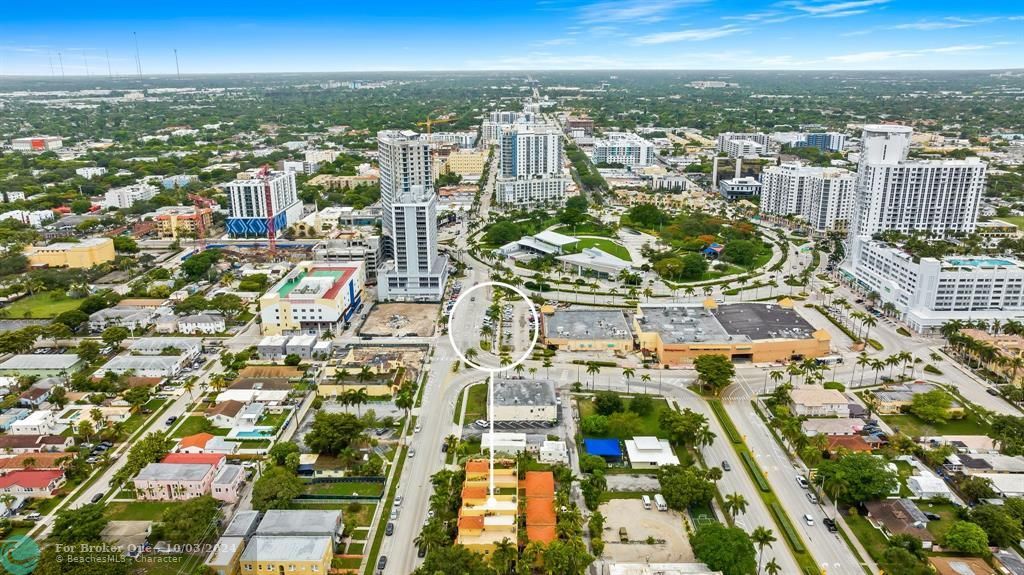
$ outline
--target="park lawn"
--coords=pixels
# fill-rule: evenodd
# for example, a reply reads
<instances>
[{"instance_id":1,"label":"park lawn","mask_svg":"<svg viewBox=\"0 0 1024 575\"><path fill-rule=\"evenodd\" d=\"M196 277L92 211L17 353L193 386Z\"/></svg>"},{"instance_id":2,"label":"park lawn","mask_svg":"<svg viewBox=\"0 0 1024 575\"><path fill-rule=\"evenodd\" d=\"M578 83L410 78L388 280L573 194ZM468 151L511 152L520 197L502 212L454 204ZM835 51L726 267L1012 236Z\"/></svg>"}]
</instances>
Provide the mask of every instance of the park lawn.
<instances>
[{"instance_id":1,"label":"park lawn","mask_svg":"<svg viewBox=\"0 0 1024 575\"><path fill-rule=\"evenodd\" d=\"M468 394L466 400L466 409L465 420L466 424L470 423L479 419L485 419L487 415L488 384L478 384L469 388Z\"/></svg>"},{"instance_id":2,"label":"park lawn","mask_svg":"<svg viewBox=\"0 0 1024 575\"><path fill-rule=\"evenodd\" d=\"M214 428L210 429L206 424L208 420L203 416L189 416L175 431L172 436L174 438L180 438L197 434L203 432L208 432L216 436L226 436L230 430L223 428Z\"/></svg>"},{"instance_id":3,"label":"park lawn","mask_svg":"<svg viewBox=\"0 0 1024 575\"><path fill-rule=\"evenodd\" d=\"M84 299L71 298L60 292L40 292L17 300L6 307L7 317L11 319L36 318L52 318L62 313L78 309Z\"/></svg>"},{"instance_id":4,"label":"park lawn","mask_svg":"<svg viewBox=\"0 0 1024 575\"><path fill-rule=\"evenodd\" d=\"M614 237L614 233L605 226L595 223L597 222L589 221L574 226L564 225L551 230L557 233L569 236L582 235L589 235L607 237Z\"/></svg>"},{"instance_id":5,"label":"park lawn","mask_svg":"<svg viewBox=\"0 0 1024 575\"><path fill-rule=\"evenodd\" d=\"M995 218L1017 226L1020 227L1024 227L1024 216L1008 216L1004 217L999 217Z\"/></svg>"},{"instance_id":6,"label":"park lawn","mask_svg":"<svg viewBox=\"0 0 1024 575\"><path fill-rule=\"evenodd\" d=\"M574 251L581 251L585 248L596 247L603 251L628 262L632 260L628 251L625 247L618 243L609 239L601 238L579 238Z\"/></svg>"},{"instance_id":7,"label":"park lawn","mask_svg":"<svg viewBox=\"0 0 1024 575\"><path fill-rule=\"evenodd\" d=\"M906 414L887 416L881 416L884 421L893 427L898 427L901 432L911 437L933 436L940 435L986 435L990 432L988 425L978 419L974 413L968 411L966 417L959 419L952 419L944 423L926 423L916 416L911 414Z\"/></svg>"},{"instance_id":8,"label":"park lawn","mask_svg":"<svg viewBox=\"0 0 1024 575\"><path fill-rule=\"evenodd\" d=\"M660 429L659 418L662 411L670 409L665 399L654 399L653 404L653 410L647 415L639 418L639 423L636 433L629 433L630 430L618 430L610 429L608 435L595 437L611 437L623 440L631 439L635 436L653 436L666 439L669 437ZM596 412L593 400L580 398L578 402L579 415L581 419ZM628 409L629 400L623 400L624 409Z\"/></svg>"},{"instance_id":9,"label":"park lawn","mask_svg":"<svg viewBox=\"0 0 1024 575\"><path fill-rule=\"evenodd\" d=\"M338 482L334 483L310 483L305 492L309 494L328 495L346 495L348 496L355 495L370 497L380 496L383 492L383 484L374 482Z\"/></svg>"},{"instance_id":10,"label":"park lawn","mask_svg":"<svg viewBox=\"0 0 1024 575\"><path fill-rule=\"evenodd\" d=\"M144 501L135 501L133 502L111 502L107 504L107 517L111 520L143 520L160 521L165 511L182 503L180 502Z\"/></svg>"}]
</instances>

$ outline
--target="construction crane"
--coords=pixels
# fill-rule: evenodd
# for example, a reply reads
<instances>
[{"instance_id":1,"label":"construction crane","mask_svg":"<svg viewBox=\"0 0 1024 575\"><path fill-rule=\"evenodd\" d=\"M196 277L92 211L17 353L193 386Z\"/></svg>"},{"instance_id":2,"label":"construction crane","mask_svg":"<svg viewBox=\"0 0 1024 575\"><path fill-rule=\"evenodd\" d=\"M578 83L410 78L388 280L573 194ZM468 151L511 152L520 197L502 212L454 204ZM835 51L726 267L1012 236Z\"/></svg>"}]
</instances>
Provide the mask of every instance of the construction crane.
<instances>
[{"instance_id":1,"label":"construction crane","mask_svg":"<svg viewBox=\"0 0 1024 575\"><path fill-rule=\"evenodd\" d=\"M267 212L267 218L266 223L268 243L268 252L272 260L276 254L276 242L275 215L273 207L274 203L270 181L270 169L268 165L263 164L255 176L262 181L264 187L265 199L265 204Z\"/></svg>"},{"instance_id":2,"label":"construction crane","mask_svg":"<svg viewBox=\"0 0 1024 575\"><path fill-rule=\"evenodd\" d=\"M441 124L453 122L457 119L454 115L450 117L438 118L432 119L428 117L425 122L419 122L415 125L420 126L425 126L427 131L428 139L431 134L432 126L436 124Z\"/></svg>"},{"instance_id":3,"label":"construction crane","mask_svg":"<svg viewBox=\"0 0 1024 575\"><path fill-rule=\"evenodd\" d=\"M195 194L189 193L187 198L193 201L195 218L196 248L196 253L200 253L206 249L206 228L204 218L202 213L204 209L209 209L215 204L214 200Z\"/></svg>"}]
</instances>

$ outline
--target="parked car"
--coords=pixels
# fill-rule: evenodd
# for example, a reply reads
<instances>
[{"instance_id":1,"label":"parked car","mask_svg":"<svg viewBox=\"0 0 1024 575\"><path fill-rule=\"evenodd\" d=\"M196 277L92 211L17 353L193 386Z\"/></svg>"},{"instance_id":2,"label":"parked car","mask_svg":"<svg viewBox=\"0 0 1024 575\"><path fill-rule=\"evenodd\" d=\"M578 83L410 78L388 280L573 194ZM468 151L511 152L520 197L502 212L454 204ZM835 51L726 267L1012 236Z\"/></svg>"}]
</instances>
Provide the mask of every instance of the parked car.
<instances>
[{"instance_id":1,"label":"parked car","mask_svg":"<svg viewBox=\"0 0 1024 575\"><path fill-rule=\"evenodd\" d=\"M395 507L400 507L402 503L403 499L403 496L399 495L395 497L394 504Z\"/></svg>"},{"instance_id":2,"label":"parked car","mask_svg":"<svg viewBox=\"0 0 1024 575\"><path fill-rule=\"evenodd\" d=\"M394 525L391 521L386 524L385 532L385 536L389 536L393 535L394 529Z\"/></svg>"},{"instance_id":3,"label":"parked car","mask_svg":"<svg viewBox=\"0 0 1024 575\"><path fill-rule=\"evenodd\" d=\"M829 532L833 532L834 533L838 531L838 528L834 520L831 518L826 517L822 521L824 525L825 525Z\"/></svg>"},{"instance_id":4,"label":"parked car","mask_svg":"<svg viewBox=\"0 0 1024 575\"><path fill-rule=\"evenodd\" d=\"M377 565L378 573L383 573L383 569L386 567L387 561L387 557L385 556L381 556L378 561Z\"/></svg>"},{"instance_id":5,"label":"parked car","mask_svg":"<svg viewBox=\"0 0 1024 575\"><path fill-rule=\"evenodd\" d=\"M931 521L937 521L941 520L941 516L935 513L931 512L924 512L924 516Z\"/></svg>"},{"instance_id":6,"label":"parked car","mask_svg":"<svg viewBox=\"0 0 1024 575\"><path fill-rule=\"evenodd\" d=\"M418 547L417 553L417 557L420 558L424 558L427 553L427 547L422 545Z\"/></svg>"}]
</instances>

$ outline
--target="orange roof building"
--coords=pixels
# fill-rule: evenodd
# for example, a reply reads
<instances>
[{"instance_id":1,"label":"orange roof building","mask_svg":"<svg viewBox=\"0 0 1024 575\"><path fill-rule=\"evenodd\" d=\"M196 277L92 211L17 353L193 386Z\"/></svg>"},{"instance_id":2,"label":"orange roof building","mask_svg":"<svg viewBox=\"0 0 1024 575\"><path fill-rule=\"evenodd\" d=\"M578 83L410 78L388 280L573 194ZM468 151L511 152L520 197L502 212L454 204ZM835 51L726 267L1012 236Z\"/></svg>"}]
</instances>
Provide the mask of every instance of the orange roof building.
<instances>
[{"instance_id":1,"label":"orange roof building","mask_svg":"<svg viewBox=\"0 0 1024 575\"><path fill-rule=\"evenodd\" d=\"M185 437L183 437L179 442L179 448L196 447L201 449L205 448L206 444L215 436L209 433L200 433Z\"/></svg>"},{"instance_id":2,"label":"orange roof building","mask_svg":"<svg viewBox=\"0 0 1024 575\"><path fill-rule=\"evenodd\" d=\"M466 464L466 477L462 490L462 507L459 513L457 543L475 552L487 555L496 549L498 543L506 539L518 545L517 526L518 502L518 476L514 460L496 460L494 471L495 493L493 498L489 496L490 474L489 460L470 460Z\"/></svg>"},{"instance_id":3,"label":"orange roof building","mask_svg":"<svg viewBox=\"0 0 1024 575\"><path fill-rule=\"evenodd\" d=\"M828 451L833 452L843 449L853 452L872 452L872 447L864 439L862 436L856 435L851 436L832 436L828 438Z\"/></svg>"},{"instance_id":4,"label":"orange roof building","mask_svg":"<svg viewBox=\"0 0 1024 575\"><path fill-rule=\"evenodd\" d=\"M216 467L220 467L226 460L225 456L221 454L205 453L170 453L163 458L162 463L183 464L207 464Z\"/></svg>"},{"instance_id":5,"label":"orange roof building","mask_svg":"<svg viewBox=\"0 0 1024 575\"><path fill-rule=\"evenodd\" d=\"M554 503L554 494L555 486L553 473L549 471L527 472L521 485L526 497L526 525L527 537L529 541L539 541L543 543L549 543L556 538L555 526L557 522L557 518Z\"/></svg>"}]
</instances>

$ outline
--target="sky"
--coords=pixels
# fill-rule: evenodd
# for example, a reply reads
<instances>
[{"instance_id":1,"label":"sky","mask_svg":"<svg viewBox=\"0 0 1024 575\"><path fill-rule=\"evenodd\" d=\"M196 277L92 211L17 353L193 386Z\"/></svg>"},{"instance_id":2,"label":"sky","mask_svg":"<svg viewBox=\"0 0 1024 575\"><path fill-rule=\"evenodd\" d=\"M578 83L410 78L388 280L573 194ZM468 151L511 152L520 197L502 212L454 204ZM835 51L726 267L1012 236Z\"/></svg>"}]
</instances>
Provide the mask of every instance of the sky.
<instances>
[{"instance_id":1,"label":"sky","mask_svg":"<svg viewBox=\"0 0 1024 575\"><path fill-rule=\"evenodd\" d=\"M159 0L73 2L58 0L44 3L10 2L4 7L0 25L0 75L61 75L96 75L136 73L135 38L144 74L174 74L176 49L182 73L321 72L372 71L602 69L908 69L915 70L1024 68L1024 3L1019 0L555 0L510 1L306 0L302 2Z\"/></svg>"}]
</instances>

